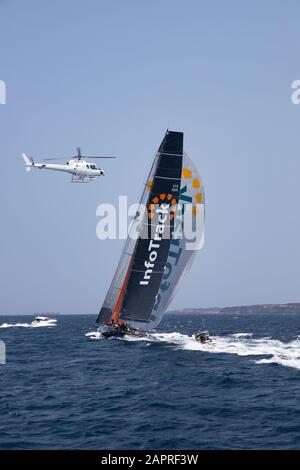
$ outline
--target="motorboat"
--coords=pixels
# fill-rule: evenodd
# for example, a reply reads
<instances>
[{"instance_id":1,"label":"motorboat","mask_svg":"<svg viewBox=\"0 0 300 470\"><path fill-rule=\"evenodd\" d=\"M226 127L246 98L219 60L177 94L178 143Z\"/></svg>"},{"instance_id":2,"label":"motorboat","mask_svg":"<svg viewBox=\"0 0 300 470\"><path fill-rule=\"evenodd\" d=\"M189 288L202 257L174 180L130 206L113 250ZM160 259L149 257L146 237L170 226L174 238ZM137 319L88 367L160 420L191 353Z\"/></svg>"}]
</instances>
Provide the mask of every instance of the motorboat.
<instances>
[{"instance_id":1,"label":"motorboat","mask_svg":"<svg viewBox=\"0 0 300 470\"><path fill-rule=\"evenodd\" d=\"M41 315L37 315L33 321L32 320L31 326L37 327L38 326L56 326L57 322L57 319L53 319L49 317Z\"/></svg>"},{"instance_id":2,"label":"motorboat","mask_svg":"<svg viewBox=\"0 0 300 470\"><path fill-rule=\"evenodd\" d=\"M207 343L211 343L212 341L211 337L209 336L209 332L206 330L201 329L203 330L198 330L194 335L195 340L198 342L203 343L201 344Z\"/></svg>"}]
</instances>

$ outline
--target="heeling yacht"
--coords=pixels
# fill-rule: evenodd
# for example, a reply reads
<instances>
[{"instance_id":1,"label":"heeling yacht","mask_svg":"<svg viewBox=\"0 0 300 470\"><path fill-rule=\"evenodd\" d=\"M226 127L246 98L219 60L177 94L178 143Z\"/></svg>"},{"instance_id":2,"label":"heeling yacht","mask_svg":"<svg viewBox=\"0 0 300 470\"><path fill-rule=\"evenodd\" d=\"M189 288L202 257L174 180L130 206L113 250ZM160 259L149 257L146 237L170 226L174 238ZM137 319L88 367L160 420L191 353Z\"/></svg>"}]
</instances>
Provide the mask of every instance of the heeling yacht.
<instances>
[{"instance_id":1,"label":"heeling yacht","mask_svg":"<svg viewBox=\"0 0 300 470\"><path fill-rule=\"evenodd\" d=\"M127 335L136 336L144 336L159 325L168 306L173 299L182 279L189 269L197 252L203 247L204 237L204 188L195 165L183 150L183 132L167 131L165 136L155 156L150 173L145 183L140 203L148 208L144 218L138 211L131 224L131 232L139 234L138 238L129 236L123 249L117 269L97 319L98 331L86 335L93 339ZM192 249L187 247L188 238L185 238L184 226L188 228L196 227L197 235L197 242ZM184 218L184 212L192 208L190 220ZM148 234L148 238L141 235L142 228ZM164 232L168 227L170 236L165 237Z\"/></svg>"}]
</instances>

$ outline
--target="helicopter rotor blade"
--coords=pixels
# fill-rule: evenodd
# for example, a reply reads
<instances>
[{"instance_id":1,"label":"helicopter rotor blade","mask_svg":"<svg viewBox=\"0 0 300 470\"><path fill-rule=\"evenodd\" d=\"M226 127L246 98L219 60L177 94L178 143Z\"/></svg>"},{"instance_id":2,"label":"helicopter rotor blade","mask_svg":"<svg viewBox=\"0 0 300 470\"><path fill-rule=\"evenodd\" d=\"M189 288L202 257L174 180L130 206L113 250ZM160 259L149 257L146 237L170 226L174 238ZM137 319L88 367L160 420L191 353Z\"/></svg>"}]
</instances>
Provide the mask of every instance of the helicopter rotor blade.
<instances>
[{"instance_id":1,"label":"helicopter rotor blade","mask_svg":"<svg viewBox=\"0 0 300 470\"><path fill-rule=\"evenodd\" d=\"M73 159L77 160L86 159L114 159L117 157L113 156L90 156L82 155L81 150L78 146L77 151L77 155L72 157L58 157L44 158L41 160L46 161L51 161L62 160L67 161Z\"/></svg>"},{"instance_id":2,"label":"helicopter rotor blade","mask_svg":"<svg viewBox=\"0 0 300 470\"><path fill-rule=\"evenodd\" d=\"M54 157L52 158L45 158L41 160L46 161L50 161L59 160L63 160L65 161L69 159L66 157Z\"/></svg>"},{"instance_id":3,"label":"helicopter rotor blade","mask_svg":"<svg viewBox=\"0 0 300 470\"><path fill-rule=\"evenodd\" d=\"M81 150L81 148L80 147L77 147L77 154L76 159L77 157L79 161L82 157Z\"/></svg>"},{"instance_id":4,"label":"helicopter rotor blade","mask_svg":"<svg viewBox=\"0 0 300 470\"><path fill-rule=\"evenodd\" d=\"M85 158L92 159L114 159L117 157L111 156L88 156L84 155L83 157Z\"/></svg>"}]
</instances>

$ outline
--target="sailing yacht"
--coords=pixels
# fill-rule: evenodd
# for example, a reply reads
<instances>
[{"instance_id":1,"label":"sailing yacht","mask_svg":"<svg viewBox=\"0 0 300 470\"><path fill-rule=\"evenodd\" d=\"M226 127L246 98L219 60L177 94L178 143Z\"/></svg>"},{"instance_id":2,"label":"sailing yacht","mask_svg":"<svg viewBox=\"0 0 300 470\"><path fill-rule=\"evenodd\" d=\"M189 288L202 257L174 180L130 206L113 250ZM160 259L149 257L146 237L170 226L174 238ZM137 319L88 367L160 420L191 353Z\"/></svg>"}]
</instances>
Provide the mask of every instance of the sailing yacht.
<instances>
[{"instance_id":1,"label":"sailing yacht","mask_svg":"<svg viewBox=\"0 0 300 470\"><path fill-rule=\"evenodd\" d=\"M183 278L190 268L197 252L204 246L204 188L195 165L183 150L184 133L167 130L154 158L149 175L145 182L140 202L141 207L146 207L144 211L138 211L132 222L130 231L121 255L119 263L97 319L98 329L97 333L87 333L92 338L130 335L134 336L144 336L159 325ZM191 231L196 226L196 240L191 248L187 233ZM190 214L190 218L185 217L186 212Z\"/></svg>"}]
</instances>

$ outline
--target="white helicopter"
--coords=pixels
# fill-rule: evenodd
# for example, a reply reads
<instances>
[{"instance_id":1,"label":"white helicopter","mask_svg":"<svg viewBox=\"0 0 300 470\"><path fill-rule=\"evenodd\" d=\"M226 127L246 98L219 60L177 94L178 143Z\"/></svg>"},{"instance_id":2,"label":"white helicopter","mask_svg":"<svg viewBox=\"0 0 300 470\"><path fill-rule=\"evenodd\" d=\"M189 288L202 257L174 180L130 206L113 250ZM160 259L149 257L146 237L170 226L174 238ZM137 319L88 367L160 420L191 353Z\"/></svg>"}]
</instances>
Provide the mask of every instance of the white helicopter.
<instances>
[{"instance_id":1,"label":"white helicopter","mask_svg":"<svg viewBox=\"0 0 300 470\"><path fill-rule=\"evenodd\" d=\"M64 164L35 163L33 159L24 153L21 154L24 160L27 172L33 169L43 169L60 171L72 174L71 182L85 183L93 181L96 178L100 176L104 176L105 174L103 170L97 167L95 163L89 162L86 160L93 159L104 159L115 158L117 157L103 156L85 156L81 154L81 150L78 146L77 151L77 155L75 156ZM49 158L43 159L43 161L60 160L65 160L65 158Z\"/></svg>"}]
</instances>

